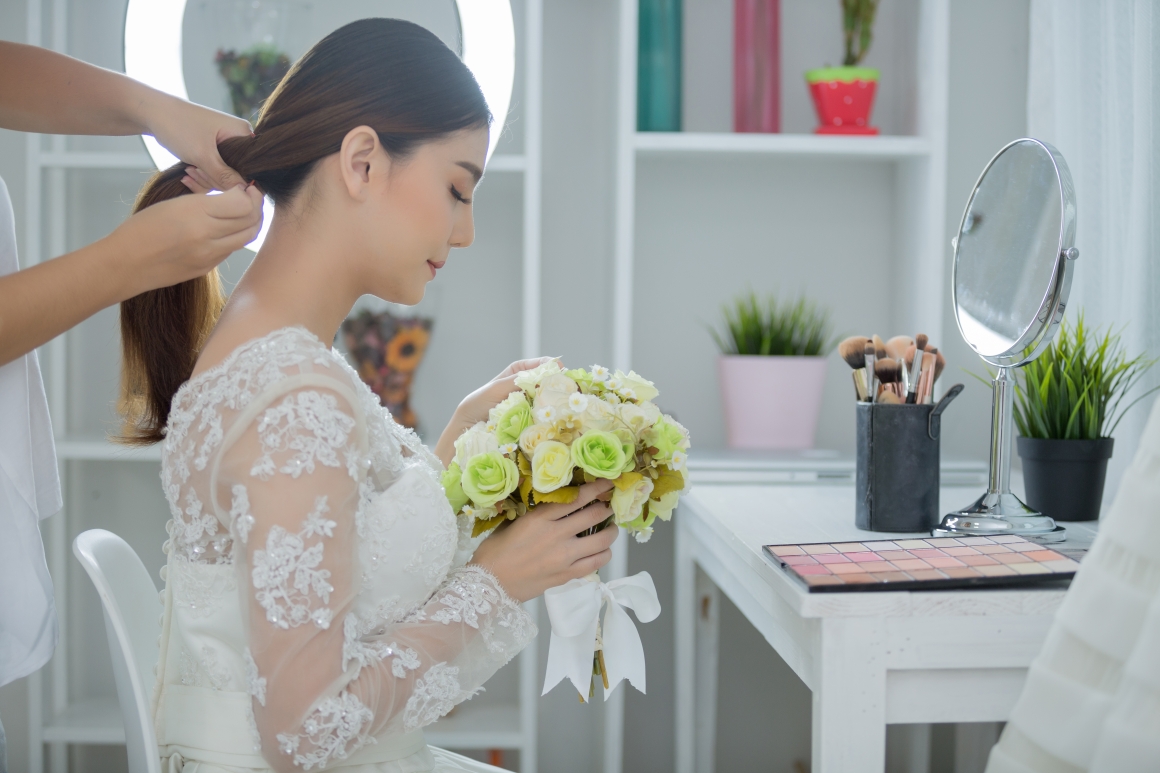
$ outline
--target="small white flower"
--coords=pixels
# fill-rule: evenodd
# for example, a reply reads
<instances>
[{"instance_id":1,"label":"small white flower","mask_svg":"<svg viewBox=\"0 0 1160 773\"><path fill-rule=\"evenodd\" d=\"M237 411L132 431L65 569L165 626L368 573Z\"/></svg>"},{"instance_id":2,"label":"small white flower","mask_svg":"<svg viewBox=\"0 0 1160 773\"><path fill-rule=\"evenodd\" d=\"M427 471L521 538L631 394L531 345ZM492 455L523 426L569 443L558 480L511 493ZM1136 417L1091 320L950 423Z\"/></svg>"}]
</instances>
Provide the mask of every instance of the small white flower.
<instances>
[{"instance_id":1,"label":"small white flower","mask_svg":"<svg viewBox=\"0 0 1160 773\"><path fill-rule=\"evenodd\" d=\"M623 388L618 391L618 393L623 399L628 400L636 400L636 394L634 390L630 388Z\"/></svg>"},{"instance_id":2,"label":"small white flower","mask_svg":"<svg viewBox=\"0 0 1160 773\"><path fill-rule=\"evenodd\" d=\"M623 382L621 378L611 377L606 380L606 385L608 389L615 391L619 390L622 386Z\"/></svg>"},{"instance_id":3,"label":"small white flower","mask_svg":"<svg viewBox=\"0 0 1160 773\"><path fill-rule=\"evenodd\" d=\"M494 421L490 421L485 424L485 430L489 433L494 433L498 427Z\"/></svg>"},{"instance_id":4,"label":"small white flower","mask_svg":"<svg viewBox=\"0 0 1160 773\"><path fill-rule=\"evenodd\" d=\"M606 382L611 378L611 374L608 368L598 365L593 365L591 369L591 374L594 380L601 382Z\"/></svg>"},{"instance_id":5,"label":"small white flower","mask_svg":"<svg viewBox=\"0 0 1160 773\"><path fill-rule=\"evenodd\" d=\"M509 443L502 445L499 449L502 454L507 455L513 453L518 449L518 445L515 443Z\"/></svg>"},{"instance_id":6,"label":"small white flower","mask_svg":"<svg viewBox=\"0 0 1160 773\"><path fill-rule=\"evenodd\" d=\"M582 413L587 410L589 400L587 396L578 392L570 395L568 399L568 407L575 413Z\"/></svg>"},{"instance_id":7,"label":"small white flower","mask_svg":"<svg viewBox=\"0 0 1160 773\"><path fill-rule=\"evenodd\" d=\"M552 423L558 418L558 414L556 410L553 406L549 405L536 409L535 416L538 422L543 423Z\"/></svg>"},{"instance_id":8,"label":"small white flower","mask_svg":"<svg viewBox=\"0 0 1160 773\"><path fill-rule=\"evenodd\" d=\"M670 460L670 465L672 469L679 469L683 468L687 460L687 456L684 452L677 450L672 453Z\"/></svg>"}]
</instances>

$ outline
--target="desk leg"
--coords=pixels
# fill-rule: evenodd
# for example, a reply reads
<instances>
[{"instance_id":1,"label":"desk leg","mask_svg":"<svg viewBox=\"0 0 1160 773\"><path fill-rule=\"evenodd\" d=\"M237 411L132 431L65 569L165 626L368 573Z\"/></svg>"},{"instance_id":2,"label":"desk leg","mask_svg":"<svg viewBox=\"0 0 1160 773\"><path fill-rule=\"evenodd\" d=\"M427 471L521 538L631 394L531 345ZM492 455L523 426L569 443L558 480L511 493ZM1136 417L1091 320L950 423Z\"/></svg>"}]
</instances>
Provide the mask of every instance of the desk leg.
<instances>
[{"instance_id":1,"label":"desk leg","mask_svg":"<svg viewBox=\"0 0 1160 773\"><path fill-rule=\"evenodd\" d=\"M884 621L880 618L826 618L819 621L820 653L817 678L812 697L812 773L883 773L885 766L885 712Z\"/></svg>"},{"instance_id":2,"label":"desk leg","mask_svg":"<svg viewBox=\"0 0 1160 773\"><path fill-rule=\"evenodd\" d=\"M695 652L696 685L695 720L695 756L697 773L713 773L715 762L715 739L717 708L720 592L711 579L698 568L696 574L696 629Z\"/></svg>"},{"instance_id":3,"label":"desk leg","mask_svg":"<svg viewBox=\"0 0 1160 773\"><path fill-rule=\"evenodd\" d=\"M674 602L675 637L675 751L676 773L695 773L695 739L696 721L695 706L696 692L695 643L697 622L696 576L697 571L690 549L690 538L679 517L675 521L676 528L674 566L675 597Z\"/></svg>"}]
</instances>

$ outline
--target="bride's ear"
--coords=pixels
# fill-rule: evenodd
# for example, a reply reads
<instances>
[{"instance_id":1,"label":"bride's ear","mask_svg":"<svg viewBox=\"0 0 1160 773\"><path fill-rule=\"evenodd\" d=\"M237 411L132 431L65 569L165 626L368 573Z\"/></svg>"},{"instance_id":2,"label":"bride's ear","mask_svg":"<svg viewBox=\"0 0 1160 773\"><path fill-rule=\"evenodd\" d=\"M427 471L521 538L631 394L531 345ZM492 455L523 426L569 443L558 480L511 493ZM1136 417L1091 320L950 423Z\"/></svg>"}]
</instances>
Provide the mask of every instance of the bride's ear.
<instances>
[{"instance_id":1,"label":"bride's ear","mask_svg":"<svg viewBox=\"0 0 1160 773\"><path fill-rule=\"evenodd\" d=\"M351 197L361 201L365 198L373 167L376 175L385 173L390 162L389 158L382 148L377 132L367 126L358 126L348 132L344 138L339 153L339 161L342 178L348 192Z\"/></svg>"}]
</instances>

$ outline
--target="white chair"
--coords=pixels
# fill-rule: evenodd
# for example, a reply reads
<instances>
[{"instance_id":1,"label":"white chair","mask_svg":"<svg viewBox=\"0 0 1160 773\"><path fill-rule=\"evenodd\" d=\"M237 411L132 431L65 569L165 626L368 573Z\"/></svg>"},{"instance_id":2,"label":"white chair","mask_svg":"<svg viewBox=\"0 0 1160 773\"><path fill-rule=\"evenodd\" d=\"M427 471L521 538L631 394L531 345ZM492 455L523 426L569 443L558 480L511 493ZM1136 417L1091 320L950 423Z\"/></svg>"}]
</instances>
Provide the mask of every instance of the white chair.
<instances>
[{"instance_id":1,"label":"white chair","mask_svg":"<svg viewBox=\"0 0 1160 773\"><path fill-rule=\"evenodd\" d=\"M118 696L124 723L130 773L161 773L159 752L152 720L151 695L154 682L154 667L158 659L159 619L163 611L157 590L139 557L125 541L109 531L96 529L80 533L73 543L73 553L85 569L100 595L104 610L106 631Z\"/></svg>"}]
</instances>

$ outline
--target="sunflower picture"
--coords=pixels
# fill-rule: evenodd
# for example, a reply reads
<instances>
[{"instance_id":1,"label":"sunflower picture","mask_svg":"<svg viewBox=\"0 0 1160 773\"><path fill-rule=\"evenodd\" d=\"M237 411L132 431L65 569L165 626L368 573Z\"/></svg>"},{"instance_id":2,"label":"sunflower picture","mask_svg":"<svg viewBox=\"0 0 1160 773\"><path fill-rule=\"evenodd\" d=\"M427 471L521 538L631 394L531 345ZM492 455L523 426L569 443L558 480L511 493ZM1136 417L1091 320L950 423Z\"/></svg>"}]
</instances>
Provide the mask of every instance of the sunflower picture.
<instances>
[{"instance_id":1,"label":"sunflower picture","mask_svg":"<svg viewBox=\"0 0 1160 773\"><path fill-rule=\"evenodd\" d=\"M379 398L381 404L389 410L396 421L412 429L417 429L418 419L409 402L414 375L425 354L433 324L433 319L420 317L400 317L388 312L375 313L365 310L343 322L341 330L345 346L360 377Z\"/></svg>"}]
</instances>

